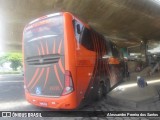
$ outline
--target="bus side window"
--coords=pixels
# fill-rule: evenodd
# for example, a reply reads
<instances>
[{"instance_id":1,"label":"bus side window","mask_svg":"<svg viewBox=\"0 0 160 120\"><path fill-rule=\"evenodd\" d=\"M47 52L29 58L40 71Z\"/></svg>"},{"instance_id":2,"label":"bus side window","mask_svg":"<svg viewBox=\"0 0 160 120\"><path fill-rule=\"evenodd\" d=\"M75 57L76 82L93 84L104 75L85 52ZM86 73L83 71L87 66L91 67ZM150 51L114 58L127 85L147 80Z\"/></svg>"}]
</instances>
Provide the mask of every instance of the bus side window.
<instances>
[{"instance_id":1,"label":"bus side window","mask_svg":"<svg viewBox=\"0 0 160 120\"><path fill-rule=\"evenodd\" d=\"M83 25L79 22L77 20L73 20L74 31L77 42L79 43L81 32L82 34Z\"/></svg>"},{"instance_id":2,"label":"bus side window","mask_svg":"<svg viewBox=\"0 0 160 120\"><path fill-rule=\"evenodd\" d=\"M80 41L81 45L82 45L87 49L93 51L94 51L93 41L91 37L91 31L88 29L84 27L83 30L83 32L80 37Z\"/></svg>"},{"instance_id":3,"label":"bus side window","mask_svg":"<svg viewBox=\"0 0 160 120\"><path fill-rule=\"evenodd\" d=\"M80 48L79 44L80 44L87 49L90 50L94 51L94 49L93 42L92 42L90 30L84 27L83 24L82 24L76 20L73 20L74 29L75 35L77 42L77 46L79 50Z\"/></svg>"}]
</instances>

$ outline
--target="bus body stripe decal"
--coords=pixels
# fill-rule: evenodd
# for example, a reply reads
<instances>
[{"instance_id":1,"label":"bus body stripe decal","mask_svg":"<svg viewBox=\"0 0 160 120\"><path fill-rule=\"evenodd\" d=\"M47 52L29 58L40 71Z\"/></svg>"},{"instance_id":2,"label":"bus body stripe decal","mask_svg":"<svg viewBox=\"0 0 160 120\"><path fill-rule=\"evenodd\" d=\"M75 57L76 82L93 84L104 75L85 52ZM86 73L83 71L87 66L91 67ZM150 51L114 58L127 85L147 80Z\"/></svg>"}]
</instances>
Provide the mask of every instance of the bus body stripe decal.
<instances>
[{"instance_id":1,"label":"bus body stripe decal","mask_svg":"<svg viewBox=\"0 0 160 120\"><path fill-rule=\"evenodd\" d=\"M45 88L46 84L47 84L48 78L50 72L50 68L48 67L47 69L46 78L43 88Z\"/></svg>"},{"instance_id":2,"label":"bus body stripe decal","mask_svg":"<svg viewBox=\"0 0 160 120\"><path fill-rule=\"evenodd\" d=\"M97 74L97 70L98 72L97 68L98 70L98 60L99 54L98 47L98 43L97 38L95 32L94 34L95 39L96 51L96 55L97 53L96 57L96 61L95 72L95 77Z\"/></svg>"},{"instance_id":3,"label":"bus body stripe decal","mask_svg":"<svg viewBox=\"0 0 160 120\"><path fill-rule=\"evenodd\" d=\"M56 65L54 65L54 70L59 83L62 89L63 89L62 83L61 83L57 69Z\"/></svg>"},{"instance_id":4,"label":"bus body stripe decal","mask_svg":"<svg viewBox=\"0 0 160 120\"><path fill-rule=\"evenodd\" d=\"M98 61L99 54L98 51L97 41L98 42L96 38L96 34L93 30L91 36L91 37L93 41L94 49L94 50L96 54L95 63L93 72L93 76L89 83L89 84L84 96L85 98L90 97L92 97L90 95L92 94L90 93L91 91L90 87L91 88L92 85L93 87L95 80L96 82L97 70L99 64Z\"/></svg>"},{"instance_id":5,"label":"bus body stripe decal","mask_svg":"<svg viewBox=\"0 0 160 120\"><path fill-rule=\"evenodd\" d=\"M38 48L38 54L40 55L41 54L40 51L39 46Z\"/></svg>"},{"instance_id":6,"label":"bus body stripe decal","mask_svg":"<svg viewBox=\"0 0 160 120\"><path fill-rule=\"evenodd\" d=\"M61 70L64 75L65 71L64 68L62 64L62 60L60 59L58 63ZM61 40L58 51L59 55L61 52L62 44L62 40Z\"/></svg>"},{"instance_id":7,"label":"bus body stripe decal","mask_svg":"<svg viewBox=\"0 0 160 120\"><path fill-rule=\"evenodd\" d=\"M61 53L62 41L63 40L61 40L58 50L59 55Z\"/></svg>"},{"instance_id":8,"label":"bus body stripe decal","mask_svg":"<svg viewBox=\"0 0 160 120\"><path fill-rule=\"evenodd\" d=\"M60 58L58 65L59 63L59 66L63 74L65 73L65 72L64 68L62 64L62 60Z\"/></svg>"},{"instance_id":9,"label":"bus body stripe decal","mask_svg":"<svg viewBox=\"0 0 160 120\"><path fill-rule=\"evenodd\" d=\"M52 41L54 41L53 44L53 54L55 54L55 40Z\"/></svg>"},{"instance_id":10,"label":"bus body stripe decal","mask_svg":"<svg viewBox=\"0 0 160 120\"><path fill-rule=\"evenodd\" d=\"M31 80L27 86L27 87L31 87L30 86L36 77L39 71L39 68L36 68L35 72ZM41 54L39 47L37 46L38 51L38 55L42 55Z\"/></svg>"},{"instance_id":11,"label":"bus body stripe decal","mask_svg":"<svg viewBox=\"0 0 160 120\"><path fill-rule=\"evenodd\" d=\"M42 69L38 77L33 85L32 85L31 89L33 89L33 88L37 83L41 77L45 69L46 68L42 68Z\"/></svg>"},{"instance_id":12,"label":"bus body stripe decal","mask_svg":"<svg viewBox=\"0 0 160 120\"><path fill-rule=\"evenodd\" d=\"M98 49L97 48L98 53L97 51L98 55L97 62L98 62L97 71L98 73L96 74L100 75L99 70L100 68L101 70L99 63L100 51L100 43L99 45L100 42L98 34L96 37Z\"/></svg>"},{"instance_id":13,"label":"bus body stripe decal","mask_svg":"<svg viewBox=\"0 0 160 120\"><path fill-rule=\"evenodd\" d=\"M46 53L49 54L49 51L47 41L46 42Z\"/></svg>"},{"instance_id":14,"label":"bus body stripe decal","mask_svg":"<svg viewBox=\"0 0 160 120\"><path fill-rule=\"evenodd\" d=\"M34 74L34 75L31 80L27 86L28 88L30 86L36 77L39 71L39 68L37 68Z\"/></svg>"},{"instance_id":15,"label":"bus body stripe decal","mask_svg":"<svg viewBox=\"0 0 160 120\"><path fill-rule=\"evenodd\" d=\"M93 33L93 38L94 42L92 43L94 43L94 47L96 54L95 64L94 71L94 75L93 79L95 79L97 68L98 65L96 64L98 63L97 60L98 55L97 50L97 45L95 35L94 31Z\"/></svg>"},{"instance_id":16,"label":"bus body stripe decal","mask_svg":"<svg viewBox=\"0 0 160 120\"><path fill-rule=\"evenodd\" d=\"M60 79L59 76L56 65L54 65L54 70L56 77L57 78L60 85L63 90L63 87ZM56 51L55 50L55 41L54 39L53 49L53 53L54 55Z\"/></svg>"},{"instance_id":17,"label":"bus body stripe decal","mask_svg":"<svg viewBox=\"0 0 160 120\"><path fill-rule=\"evenodd\" d=\"M44 55L45 54L44 49L41 41L40 43L42 51L42 55Z\"/></svg>"},{"instance_id":18,"label":"bus body stripe decal","mask_svg":"<svg viewBox=\"0 0 160 120\"><path fill-rule=\"evenodd\" d=\"M101 38L103 40L101 44L102 45L102 57L103 57L103 55L105 55L105 46L104 45L105 45L103 38ZM103 73L105 73L105 65L104 65L104 60L102 61L102 69L103 69ZM102 58L103 59L103 58Z\"/></svg>"},{"instance_id":19,"label":"bus body stripe decal","mask_svg":"<svg viewBox=\"0 0 160 120\"><path fill-rule=\"evenodd\" d=\"M43 74L43 73L45 70L45 68L42 68L40 73L38 77L32 86L31 89L37 84ZM42 55L44 55L45 54L43 46L41 40L40 43L42 51Z\"/></svg>"},{"instance_id":20,"label":"bus body stripe decal","mask_svg":"<svg viewBox=\"0 0 160 120\"><path fill-rule=\"evenodd\" d=\"M45 82L43 88L44 89L47 83L50 70L50 68L48 66L46 73L46 77ZM49 53L48 44L47 43L47 39L46 42L46 51L48 55Z\"/></svg>"}]
</instances>

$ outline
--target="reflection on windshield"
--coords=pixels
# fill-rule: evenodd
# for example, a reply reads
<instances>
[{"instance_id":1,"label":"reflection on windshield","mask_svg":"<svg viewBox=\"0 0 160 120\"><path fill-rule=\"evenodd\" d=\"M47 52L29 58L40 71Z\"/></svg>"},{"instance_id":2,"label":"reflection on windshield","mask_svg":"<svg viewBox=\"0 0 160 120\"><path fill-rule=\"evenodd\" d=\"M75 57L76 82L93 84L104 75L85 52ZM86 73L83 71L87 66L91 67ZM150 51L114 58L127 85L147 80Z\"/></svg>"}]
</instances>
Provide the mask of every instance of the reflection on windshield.
<instances>
[{"instance_id":1,"label":"reflection on windshield","mask_svg":"<svg viewBox=\"0 0 160 120\"><path fill-rule=\"evenodd\" d=\"M45 35L47 36L43 36L35 38L34 38L28 41L29 42L30 42L43 39L48 38L54 37L59 35Z\"/></svg>"},{"instance_id":2,"label":"reflection on windshield","mask_svg":"<svg viewBox=\"0 0 160 120\"><path fill-rule=\"evenodd\" d=\"M28 40L28 42L30 42L38 40L45 38L55 37L60 35L63 34L63 17L61 16L57 16L52 18L51 18L40 21L36 23L32 24L26 28L26 32L25 33L24 38Z\"/></svg>"}]
</instances>

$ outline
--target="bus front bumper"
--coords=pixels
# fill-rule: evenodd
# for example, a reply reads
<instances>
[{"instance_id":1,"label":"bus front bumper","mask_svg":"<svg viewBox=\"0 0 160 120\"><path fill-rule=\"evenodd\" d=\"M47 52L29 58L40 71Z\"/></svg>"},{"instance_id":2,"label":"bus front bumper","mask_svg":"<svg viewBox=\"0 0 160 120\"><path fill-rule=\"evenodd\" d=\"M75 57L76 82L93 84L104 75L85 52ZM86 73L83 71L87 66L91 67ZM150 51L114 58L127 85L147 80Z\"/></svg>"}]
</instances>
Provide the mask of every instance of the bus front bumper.
<instances>
[{"instance_id":1,"label":"bus front bumper","mask_svg":"<svg viewBox=\"0 0 160 120\"><path fill-rule=\"evenodd\" d=\"M75 109L79 106L78 105L76 101L76 96L75 92L70 93L70 94L58 97L43 97L31 95L27 92L25 92L25 95L28 102L34 105L47 108L58 109L71 109L69 110Z\"/></svg>"}]
</instances>

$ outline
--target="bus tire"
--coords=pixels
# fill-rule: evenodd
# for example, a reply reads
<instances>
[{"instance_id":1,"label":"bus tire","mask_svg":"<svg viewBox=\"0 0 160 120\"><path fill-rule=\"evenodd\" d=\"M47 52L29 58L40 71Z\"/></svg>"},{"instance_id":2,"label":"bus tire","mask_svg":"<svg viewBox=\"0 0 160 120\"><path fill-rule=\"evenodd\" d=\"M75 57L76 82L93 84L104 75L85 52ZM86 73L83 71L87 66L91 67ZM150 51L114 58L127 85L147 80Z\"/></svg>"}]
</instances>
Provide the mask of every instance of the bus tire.
<instances>
[{"instance_id":1,"label":"bus tire","mask_svg":"<svg viewBox=\"0 0 160 120\"><path fill-rule=\"evenodd\" d=\"M105 94L104 92L105 95L109 92L111 87L110 84L110 80L108 78L105 83Z\"/></svg>"},{"instance_id":2,"label":"bus tire","mask_svg":"<svg viewBox=\"0 0 160 120\"><path fill-rule=\"evenodd\" d=\"M97 101L102 99L104 96L104 84L102 83L100 83L98 87L97 92L96 99Z\"/></svg>"}]
</instances>

